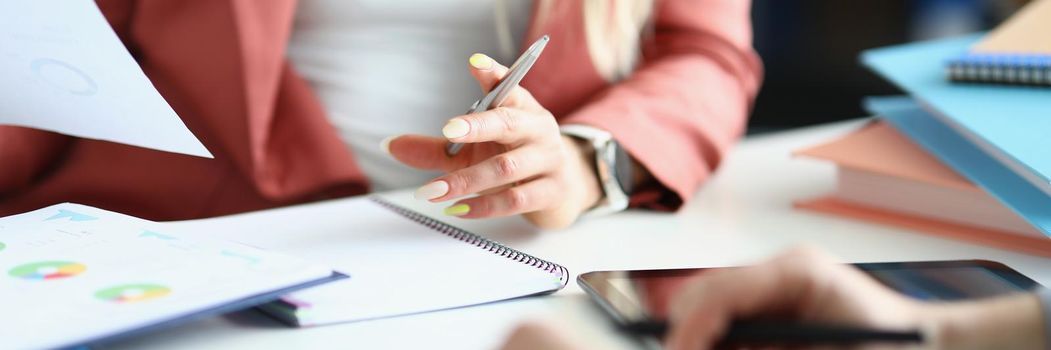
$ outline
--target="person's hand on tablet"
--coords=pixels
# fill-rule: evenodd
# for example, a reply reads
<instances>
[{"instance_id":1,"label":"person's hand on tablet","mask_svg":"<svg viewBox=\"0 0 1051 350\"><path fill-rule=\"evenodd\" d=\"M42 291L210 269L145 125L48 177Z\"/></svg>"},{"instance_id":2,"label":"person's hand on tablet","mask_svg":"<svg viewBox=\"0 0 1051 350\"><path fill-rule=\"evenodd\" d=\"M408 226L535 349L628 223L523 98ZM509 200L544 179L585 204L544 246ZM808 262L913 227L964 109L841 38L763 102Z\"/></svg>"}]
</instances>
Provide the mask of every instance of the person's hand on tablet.
<instances>
[{"instance_id":1,"label":"person's hand on tablet","mask_svg":"<svg viewBox=\"0 0 1051 350\"><path fill-rule=\"evenodd\" d=\"M1045 337L1039 300L1033 294L1019 294L967 302L937 303L923 302L906 297L886 287L854 267L840 263L826 254L811 248L797 248L759 265L729 270L720 270L697 276L671 302L671 330L666 340L669 349L690 350L709 348L718 341L731 321L739 319L773 318L858 326L892 330L920 329L927 338L923 348L940 349L978 349L999 348L1022 349L1044 349Z\"/></svg>"},{"instance_id":2,"label":"person's hand on tablet","mask_svg":"<svg viewBox=\"0 0 1051 350\"><path fill-rule=\"evenodd\" d=\"M841 264L825 254L810 248L797 248L758 265L732 269L718 270L698 276L687 284L673 299L669 307L672 327L666 339L669 349L687 350L709 348L719 340L733 320L772 317L822 323L863 326L886 329L914 329L917 325L918 302L909 299L880 284L853 267Z\"/></svg>"},{"instance_id":3,"label":"person's hand on tablet","mask_svg":"<svg viewBox=\"0 0 1051 350\"><path fill-rule=\"evenodd\" d=\"M797 248L758 265L738 268L717 270L699 275L684 285L669 305L671 329L665 340L666 347L675 350L709 349L716 345L732 321L744 319L766 319L793 320L889 330L920 329L925 337L921 349L1047 349L1047 338L1040 299L1033 293L1021 293L992 298L960 302L924 302L908 298L886 287L852 266L841 264L826 254L811 248ZM533 323L525 323L516 328L502 349L548 348L569 350L586 348L565 329ZM867 349L894 348L892 344L872 344L861 347Z\"/></svg>"},{"instance_id":4,"label":"person's hand on tablet","mask_svg":"<svg viewBox=\"0 0 1051 350\"><path fill-rule=\"evenodd\" d=\"M593 156L575 140L561 134L555 118L522 87L515 87L501 107L484 112L454 117L442 128L444 138L418 135L404 135L385 140L384 146L394 158L412 167L448 172L416 190L416 198L434 202L457 201L446 208L446 214L467 218L483 218L522 214L531 222L542 228L563 228L574 222L578 216L597 203L603 193L593 168ZM509 70L485 55L475 53L469 60L471 73L486 92L494 87ZM445 155L445 147L448 142L464 143L464 148L454 156ZM474 194L478 197L463 198Z\"/></svg>"}]
</instances>

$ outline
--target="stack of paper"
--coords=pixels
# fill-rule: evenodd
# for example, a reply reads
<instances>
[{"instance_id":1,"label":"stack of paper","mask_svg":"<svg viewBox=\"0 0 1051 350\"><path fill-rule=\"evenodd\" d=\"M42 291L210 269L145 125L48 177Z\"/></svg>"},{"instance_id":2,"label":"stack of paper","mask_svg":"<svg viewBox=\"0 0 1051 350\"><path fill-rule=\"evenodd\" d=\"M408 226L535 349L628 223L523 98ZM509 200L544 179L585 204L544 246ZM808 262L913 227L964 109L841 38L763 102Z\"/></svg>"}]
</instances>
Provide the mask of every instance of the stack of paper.
<instances>
[{"instance_id":1,"label":"stack of paper","mask_svg":"<svg viewBox=\"0 0 1051 350\"><path fill-rule=\"evenodd\" d=\"M6 316L0 322L3 348L65 348L89 343L190 319L246 308L277 299L280 295L338 278L328 267L289 256L234 243L176 233L161 224L82 205L61 204L23 214L0 219L0 308Z\"/></svg>"}]
</instances>

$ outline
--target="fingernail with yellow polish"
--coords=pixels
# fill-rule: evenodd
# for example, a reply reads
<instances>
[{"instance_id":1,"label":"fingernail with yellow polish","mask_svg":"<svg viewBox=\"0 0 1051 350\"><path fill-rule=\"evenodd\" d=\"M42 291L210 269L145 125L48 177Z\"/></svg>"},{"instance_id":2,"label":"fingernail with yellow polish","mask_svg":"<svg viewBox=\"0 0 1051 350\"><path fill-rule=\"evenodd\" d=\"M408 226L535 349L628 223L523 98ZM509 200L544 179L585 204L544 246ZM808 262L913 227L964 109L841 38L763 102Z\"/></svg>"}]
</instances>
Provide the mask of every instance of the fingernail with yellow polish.
<instances>
[{"instance_id":1,"label":"fingernail with yellow polish","mask_svg":"<svg viewBox=\"0 0 1051 350\"><path fill-rule=\"evenodd\" d=\"M449 189L448 183L444 181L434 181L418 188L414 193L415 198L421 200L429 200L443 196L448 193Z\"/></svg>"},{"instance_id":2,"label":"fingernail with yellow polish","mask_svg":"<svg viewBox=\"0 0 1051 350\"><path fill-rule=\"evenodd\" d=\"M493 60L487 56L483 54L479 53L475 53L469 57L469 64L473 67L480 70L487 70L491 69L493 64Z\"/></svg>"},{"instance_id":3,"label":"fingernail with yellow polish","mask_svg":"<svg viewBox=\"0 0 1051 350\"><path fill-rule=\"evenodd\" d=\"M444 209L444 214L450 216L461 216L465 215L470 212L470 206L466 204L457 204Z\"/></svg>"},{"instance_id":4,"label":"fingernail with yellow polish","mask_svg":"<svg viewBox=\"0 0 1051 350\"><path fill-rule=\"evenodd\" d=\"M442 130L443 135L447 138L452 139L462 137L467 135L470 130L470 125L466 120L458 118L453 119L449 120Z\"/></svg>"},{"instance_id":5,"label":"fingernail with yellow polish","mask_svg":"<svg viewBox=\"0 0 1051 350\"><path fill-rule=\"evenodd\" d=\"M398 136L390 136L381 140L380 145L381 150L386 154L391 155L390 144L394 138L395 139Z\"/></svg>"}]
</instances>

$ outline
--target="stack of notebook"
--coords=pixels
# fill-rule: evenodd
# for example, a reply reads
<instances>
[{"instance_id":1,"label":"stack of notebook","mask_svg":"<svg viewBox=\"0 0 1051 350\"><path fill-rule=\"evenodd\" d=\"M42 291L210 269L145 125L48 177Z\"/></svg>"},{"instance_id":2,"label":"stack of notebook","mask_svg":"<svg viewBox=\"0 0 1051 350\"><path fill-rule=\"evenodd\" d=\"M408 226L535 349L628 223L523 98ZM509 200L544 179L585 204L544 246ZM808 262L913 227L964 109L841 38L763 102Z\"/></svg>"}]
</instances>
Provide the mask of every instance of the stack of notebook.
<instances>
[{"instance_id":1,"label":"stack of notebook","mask_svg":"<svg viewBox=\"0 0 1051 350\"><path fill-rule=\"evenodd\" d=\"M839 139L799 151L799 155L831 161L837 165L837 184L832 193L819 198L797 202L797 207L917 230L928 233L1041 255L1051 255L1051 240L1019 214L1004 205L997 198L951 168L886 122L878 121Z\"/></svg>"},{"instance_id":2,"label":"stack of notebook","mask_svg":"<svg viewBox=\"0 0 1051 350\"><path fill-rule=\"evenodd\" d=\"M802 208L869 220L1041 255L1051 256L1051 178L1051 157L1046 153L1051 147L1051 90L1017 85L956 84L944 78L943 63L968 52L981 40L981 36L965 37L872 50L862 54L863 63L909 93L910 97L869 98L865 103L868 110L881 117L881 121L833 142L804 150L799 153L832 161L839 166L839 184L833 193L825 197L796 203Z\"/></svg>"}]
</instances>

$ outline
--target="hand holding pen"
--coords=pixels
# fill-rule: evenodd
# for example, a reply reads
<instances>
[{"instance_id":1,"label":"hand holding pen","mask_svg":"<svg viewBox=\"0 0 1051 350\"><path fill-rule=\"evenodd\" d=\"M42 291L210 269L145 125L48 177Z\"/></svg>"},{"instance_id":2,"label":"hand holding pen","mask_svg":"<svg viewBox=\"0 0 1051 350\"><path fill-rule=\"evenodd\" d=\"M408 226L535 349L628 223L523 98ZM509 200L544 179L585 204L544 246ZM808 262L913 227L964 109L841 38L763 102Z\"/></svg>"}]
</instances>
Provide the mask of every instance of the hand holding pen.
<instances>
[{"instance_id":1,"label":"hand holding pen","mask_svg":"<svg viewBox=\"0 0 1051 350\"><path fill-rule=\"evenodd\" d=\"M422 186L416 192L416 198L433 202L457 201L445 209L445 214L465 218L482 218L521 214L538 226L545 228L565 227L598 201L602 193L592 166L592 159L576 141L561 134L555 117L525 89L517 85L538 57L548 39L544 37L537 41L510 69L481 54L472 55L469 60L470 71L487 94L466 114L451 118L443 128L441 138L418 135L403 135L384 141L385 147L394 158L412 167L448 172ZM463 198L475 194L479 196Z\"/></svg>"},{"instance_id":2,"label":"hand holding pen","mask_svg":"<svg viewBox=\"0 0 1051 350\"><path fill-rule=\"evenodd\" d=\"M465 114L472 114L491 110L499 107L504 103L511 92L518 87L519 83L521 82L540 56L549 41L549 37L545 35L532 44L512 65L504 77L482 98L474 102ZM455 156L463 147L462 143L451 142L446 147L446 153L450 156ZM477 57L472 55L472 59Z\"/></svg>"}]
</instances>

